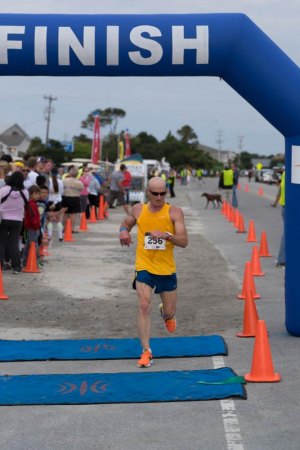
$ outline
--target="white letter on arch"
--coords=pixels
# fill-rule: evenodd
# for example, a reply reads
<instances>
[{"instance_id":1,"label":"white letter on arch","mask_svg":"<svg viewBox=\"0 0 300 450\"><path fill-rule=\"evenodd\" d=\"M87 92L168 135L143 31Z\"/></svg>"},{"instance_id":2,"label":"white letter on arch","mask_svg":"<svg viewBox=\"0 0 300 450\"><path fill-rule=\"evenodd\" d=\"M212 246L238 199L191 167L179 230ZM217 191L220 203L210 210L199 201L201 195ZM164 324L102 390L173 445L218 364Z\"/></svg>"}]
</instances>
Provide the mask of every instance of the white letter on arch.
<instances>
[{"instance_id":1,"label":"white letter on arch","mask_svg":"<svg viewBox=\"0 0 300 450\"><path fill-rule=\"evenodd\" d=\"M141 48L149 51L152 54L146 58L142 56L140 51L129 52L129 57L135 64L142 65L153 65L157 63L161 60L163 54L163 50L160 44L157 42L142 36L142 33L148 33L150 37L160 37L161 33L159 29L155 27L151 26L143 25L145 26L139 26L132 29L130 35L130 39L132 43Z\"/></svg>"},{"instance_id":2,"label":"white letter on arch","mask_svg":"<svg viewBox=\"0 0 300 450\"><path fill-rule=\"evenodd\" d=\"M95 66L95 27L90 27L86 26L88 27L83 27L83 45L82 45L73 31L70 27L59 27L58 43L59 47L59 65L70 66L70 48L73 50L77 57L83 65L90 66Z\"/></svg>"},{"instance_id":3,"label":"white letter on arch","mask_svg":"<svg viewBox=\"0 0 300 450\"><path fill-rule=\"evenodd\" d=\"M208 26L196 26L196 38L184 38L184 26L172 26L172 64L184 64L184 51L187 49L196 49L196 64L208 64L209 60L208 33Z\"/></svg>"},{"instance_id":4,"label":"white letter on arch","mask_svg":"<svg viewBox=\"0 0 300 450\"><path fill-rule=\"evenodd\" d=\"M0 64L8 64L8 49L22 49L22 41L16 40L8 40L8 35L11 34L24 34L25 32L25 26L0 26Z\"/></svg>"},{"instance_id":5,"label":"white letter on arch","mask_svg":"<svg viewBox=\"0 0 300 450\"><path fill-rule=\"evenodd\" d=\"M119 64L119 27L117 26L108 26L107 29L107 65L110 66L118 66Z\"/></svg>"},{"instance_id":6,"label":"white letter on arch","mask_svg":"<svg viewBox=\"0 0 300 450\"><path fill-rule=\"evenodd\" d=\"M35 26L34 45L34 50L35 64L38 65L47 65L47 27L41 26L37 26L36 28Z\"/></svg>"}]
</instances>

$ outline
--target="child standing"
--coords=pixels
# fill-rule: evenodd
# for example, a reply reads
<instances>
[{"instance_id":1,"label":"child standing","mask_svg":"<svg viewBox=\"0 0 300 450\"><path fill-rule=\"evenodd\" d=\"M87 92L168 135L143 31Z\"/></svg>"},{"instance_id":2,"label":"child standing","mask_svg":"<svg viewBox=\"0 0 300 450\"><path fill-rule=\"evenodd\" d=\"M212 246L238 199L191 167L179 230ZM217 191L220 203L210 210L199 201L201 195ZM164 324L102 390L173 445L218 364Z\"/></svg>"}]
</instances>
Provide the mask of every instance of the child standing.
<instances>
[{"instance_id":1,"label":"child standing","mask_svg":"<svg viewBox=\"0 0 300 450\"><path fill-rule=\"evenodd\" d=\"M23 254L23 264L25 267L29 251L30 243L34 241L36 248L36 256L38 262L39 256L39 247L38 242L40 231L41 224L40 215L38 208L37 203L40 197L40 189L37 185L33 185L28 188L29 195L29 199L28 203L25 208L24 226L25 234L25 246Z\"/></svg>"}]
</instances>

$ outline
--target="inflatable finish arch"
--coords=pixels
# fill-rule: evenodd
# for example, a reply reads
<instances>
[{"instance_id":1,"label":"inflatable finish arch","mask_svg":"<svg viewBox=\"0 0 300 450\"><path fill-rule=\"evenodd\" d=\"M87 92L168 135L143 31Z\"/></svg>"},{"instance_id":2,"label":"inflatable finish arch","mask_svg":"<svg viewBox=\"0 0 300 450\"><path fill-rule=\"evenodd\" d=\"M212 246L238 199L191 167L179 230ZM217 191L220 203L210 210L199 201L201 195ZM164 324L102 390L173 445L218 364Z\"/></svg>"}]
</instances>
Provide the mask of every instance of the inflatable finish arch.
<instances>
[{"instance_id":1,"label":"inflatable finish arch","mask_svg":"<svg viewBox=\"0 0 300 450\"><path fill-rule=\"evenodd\" d=\"M298 208L300 195L300 175L296 167L300 167L300 103L300 70L247 16L240 14L160 15L26 15L2 14L0 18L0 75L43 76L216 76L222 78L260 113L285 137L286 144L286 327L288 332L300 337L300 289L298 289L299 271L297 263L300 255L300 208Z\"/></svg>"}]
</instances>

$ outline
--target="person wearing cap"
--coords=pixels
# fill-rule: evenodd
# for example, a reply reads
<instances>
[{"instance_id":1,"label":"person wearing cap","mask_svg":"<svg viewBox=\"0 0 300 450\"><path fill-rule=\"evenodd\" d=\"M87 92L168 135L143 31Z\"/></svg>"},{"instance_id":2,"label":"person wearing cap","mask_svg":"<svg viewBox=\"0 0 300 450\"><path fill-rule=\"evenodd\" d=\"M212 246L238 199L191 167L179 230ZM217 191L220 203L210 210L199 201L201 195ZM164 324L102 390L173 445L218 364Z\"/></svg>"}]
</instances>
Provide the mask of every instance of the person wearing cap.
<instances>
[{"instance_id":1,"label":"person wearing cap","mask_svg":"<svg viewBox=\"0 0 300 450\"><path fill-rule=\"evenodd\" d=\"M13 172L18 171L22 172L22 170L24 166L24 162L22 161L16 161L12 163L12 170Z\"/></svg>"},{"instance_id":2,"label":"person wearing cap","mask_svg":"<svg viewBox=\"0 0 300 450\"><path fill-rule=\"evenodd\" d=\"M110 183L109 208L114 208L114 202L117 198L118 203L122 206L127 215L128 214L129 214L130 209L129 205L126 204L125 199L125 190L123 185L124 177L124 173L127 169L126 165L122 163L119 170L116 170L112 173Z\"/></svg>"},{"instance_id":3,"label":"person wearing cap","mask_svg":"<svg viewBox=\"0 0 300 450\"><path fill-rule=\"evenodd\" d=\"M221 189L223 193L223 195L226 199L227 202L231 203L232 190L234 185L234 174L233 170L229 167L229 164L224 164L224 168L221 173L219 179L219 189Z\"/></svg>"}]
</instances>

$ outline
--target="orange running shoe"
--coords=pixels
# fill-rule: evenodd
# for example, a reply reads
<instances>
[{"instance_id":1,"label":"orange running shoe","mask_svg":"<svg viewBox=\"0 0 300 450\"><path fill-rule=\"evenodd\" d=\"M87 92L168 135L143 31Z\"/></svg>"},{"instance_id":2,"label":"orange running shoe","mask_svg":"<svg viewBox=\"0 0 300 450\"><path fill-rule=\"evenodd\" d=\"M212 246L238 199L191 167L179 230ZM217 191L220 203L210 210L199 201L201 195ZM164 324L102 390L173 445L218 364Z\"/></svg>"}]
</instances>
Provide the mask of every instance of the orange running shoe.
<instances>
[{"instance_id":1,"label":"orange running shoe","mask_svg":"<svg viewBox=\"0 0 300 450\"><path fill-rule=\"evenodd\" d=\"M141 355L141 356L137 363L137 367L142 368L146 368L150 367L153 363L153 359L152 354L150 349L144 349L142 354Z\"/></svg>"},{"instance_id":2,"label":"orange running shoe","mask_svg":"<svg viewBox=\"0 0 300 450\"><path fill-rule=\"evenodd\" d=\"M160 313L164 321L165 326L166 330L170 333L175 333L177 324L175 316L171 317L173 318L169 318L165 319L164 317L163 310L163 304L161 303L159 307L160 307Z\"/></svg>"}]
</instances>

